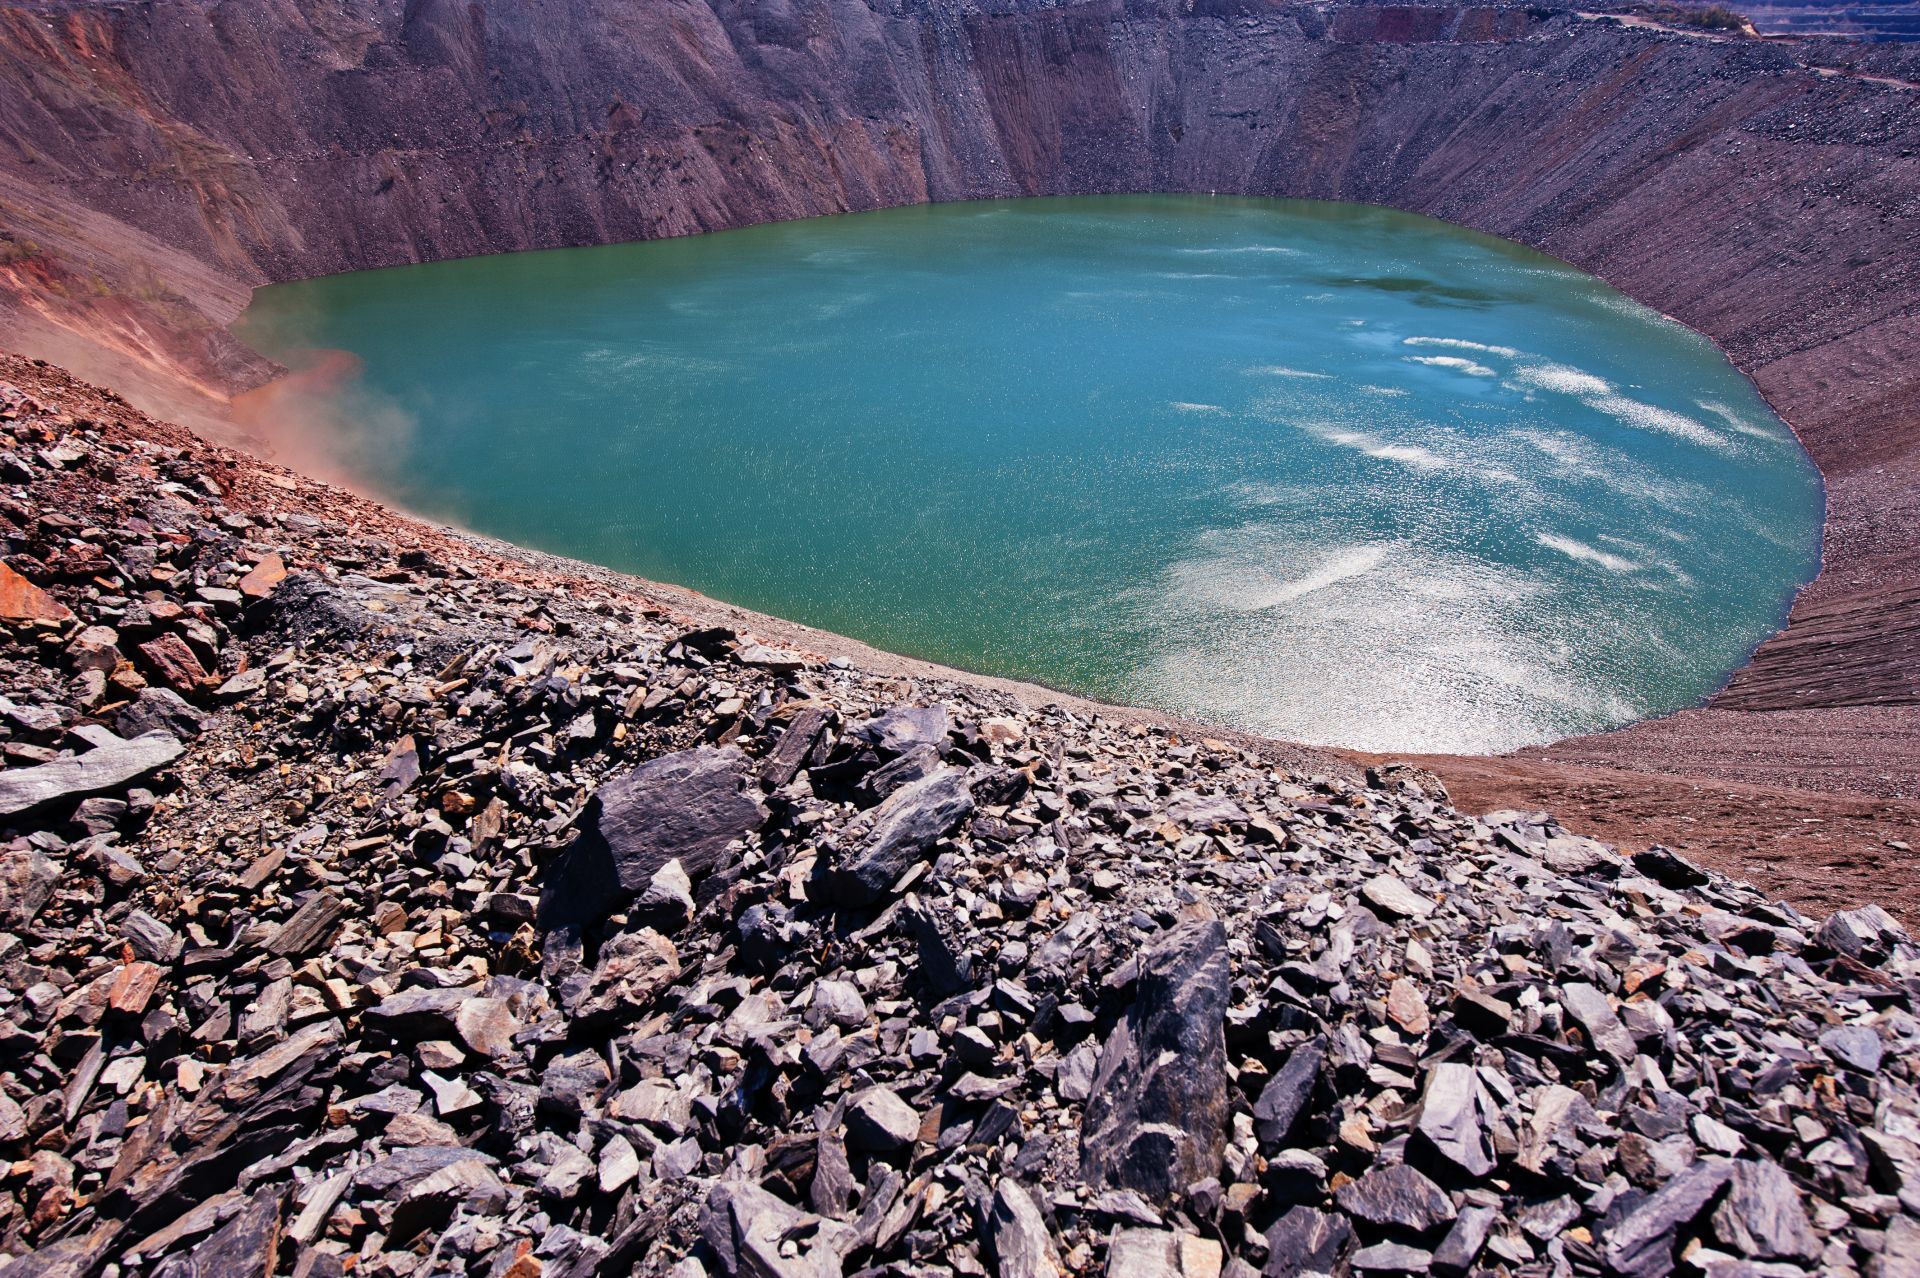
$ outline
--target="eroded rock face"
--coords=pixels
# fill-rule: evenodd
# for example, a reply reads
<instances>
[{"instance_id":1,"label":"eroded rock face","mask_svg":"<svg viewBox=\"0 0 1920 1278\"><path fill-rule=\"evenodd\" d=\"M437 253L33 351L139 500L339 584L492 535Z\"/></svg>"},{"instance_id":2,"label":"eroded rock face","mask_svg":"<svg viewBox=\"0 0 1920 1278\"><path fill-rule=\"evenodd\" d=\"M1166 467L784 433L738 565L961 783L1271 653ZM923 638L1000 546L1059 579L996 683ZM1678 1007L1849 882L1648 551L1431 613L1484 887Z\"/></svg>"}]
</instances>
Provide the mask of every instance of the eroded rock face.
<instances>
[{"instance_id":1,"label":"eroded rock face","mask_svg":"<svg viewBox=\"0 0 1920 1278\"><path fill-rule=\"evenodd\" d=\"M1225 1144L1228 1113L1224 1021L1231 977L1224 927L1215 919L1185 922L1141 954L1132 1004L1102 1048L1081 1139L1081 1169L1091 1187L1135 1190L1151 1201L1167 1202L1191 1185L1217 1175Z\"/></svg>"}]
</instances>

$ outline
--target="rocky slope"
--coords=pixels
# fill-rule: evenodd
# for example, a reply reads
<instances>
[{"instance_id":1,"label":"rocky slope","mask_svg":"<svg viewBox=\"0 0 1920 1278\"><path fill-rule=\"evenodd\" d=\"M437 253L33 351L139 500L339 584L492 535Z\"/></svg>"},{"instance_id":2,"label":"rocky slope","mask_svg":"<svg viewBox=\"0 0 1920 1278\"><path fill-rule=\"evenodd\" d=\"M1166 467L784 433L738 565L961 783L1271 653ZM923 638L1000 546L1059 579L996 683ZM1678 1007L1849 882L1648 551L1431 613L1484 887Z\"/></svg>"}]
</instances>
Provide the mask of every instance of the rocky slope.
<instances>
[{"instance_id":1,"label":"rocky slope","mask_svg":"<svg viewBox=\"0 0 1920 1278\"><path fill-rule=\"evenodd\" d=\"M1649 768L1913 798L1920 769L1920 456L1911 407L1920 396L1920 256L1912 251L1920 176L1920 68L1909 51L1842 44L1730 40L1660 31L1545 6L1283 4L1262 0L946 0L915 6L875 0L574 0L463 5L449 0L188 0L151 4L35 0L1 5L0 187L0 343L61 360L197 424L216 420L221 396L272 372L225 332L254 283L460 254L657 236L924 199L1129 190L1223 191L1379 202L1443 217L1558 253L1718 339L1800 432L1831 484L1827 571L1713 709L1535 761Z\"/></svg>"},{"instance_id":2,"label":"rocky slope","mask_svg":"<svg viewBox=\"0 0 1920 1278\"><path fill-rule=\"evenodd\" d=\"M541 1275L633 1272L795 1278L857 1273L1208 1278L1317 1274L1908 1275L1920 1250L1920 949L1877 907L1815 919L1655 847L1628 857L1539 815L1460 813L1429 774L1212 738L934 673L911 678L760 641L642 583L435 529L156 423L56 371L0 356L0 673L0 1275Z\"/></svg>"}]
</instances>

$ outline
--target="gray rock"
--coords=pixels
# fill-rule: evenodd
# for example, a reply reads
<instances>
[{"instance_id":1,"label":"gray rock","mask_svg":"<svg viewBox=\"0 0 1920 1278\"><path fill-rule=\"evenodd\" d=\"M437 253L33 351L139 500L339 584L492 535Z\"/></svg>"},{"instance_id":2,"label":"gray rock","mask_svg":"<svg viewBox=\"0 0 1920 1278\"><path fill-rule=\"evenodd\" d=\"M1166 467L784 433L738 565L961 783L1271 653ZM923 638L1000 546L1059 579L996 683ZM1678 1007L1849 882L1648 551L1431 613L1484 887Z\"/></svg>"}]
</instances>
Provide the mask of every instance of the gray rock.
<instances>
[{"instance_id":1,"label":"gray rock","mask_svg":"<svg viewBox=\"0 0 1920 1278\"><path fill-rule=\"evenodd\" d=\"M1361 1177L1342 1186L1336 1195L1337 1204L1351 1216L1372 1224L1425 1232L1455 1219L1455 1208L1445 1192L1427 1176L1404 1163L1373 1169Z\"/></svg>"},{"instance_id":2,"label":"gray rock","mask_svg":"<svg viewBox=\"0 0 1920 1278\"><path fill-rule=\"evenodd\" d=\"M121 737L135 738L150 732L159 731L183 738L197 737L205 728L205 715L170 688L148 687L140 691L131 703L124 707L114 720L115 729Z\"/></svg>"},{"instance_id":3,"label":"gray rock","mask_svg":"<svg viewBox=\"0 0 1920 1278\"><path fill-rule=\"evenodd\" d=\"M1622 1278L1663 1278L1676 1268L1675 1248L1679 1229L1697 1218L1732 1176L1732 1164L1723 1159L1706 1159L1679 1173L1622 1219L1604 1238L1604 1258L1610 1270Z\"/></svg>"},{"instance_id":4,"label":"gray rock","mask_svg":"<svg viewBox=\"0 0 1920 1278\"><path fill-rule=\"evenodd\" d=\"M1630 1063L1638 1053L1632 1036L1622 1024L1607 995L1596 987L1582 982L1570 982L1561 987L1561 999L1569 1014L1582 1029L1594 1047L1610 1056L1623 1065Z\"/></svg>"},{"instance_id":5,"label":"gray rock","mask_svg":"<svg viewBox=\"0 0 1920 1278\"><path fill-rule=\"evenodd\" d=\"M1853 1025L1842 1025L1827 1030L1820 1034L1818 1041L1833 1059L1843 1066L1858 1073L1871 1074L1879 1071L1885 1047L1878 1034L1868 1027Z\"/></svg>"},{"instance_id":6,"label":"gray rock","mask_svg":"<svg viewBox=\"0 0 1920 1278\"><path fill-rule=\"evenodd\" d=\"M1267 1278L1297 1278L1301 1276L1338 1273L1353 1240L1352 1227L1344 1218L1320 1212L1304 1205L1294 1207L1279 1218L1265 1233L1269 1254L1262 1272Z\"/></svg>"},{"instance_id":7,"label":"gray rock","mask_svg":"<svg viewBox=\"0 0 1920 1278\"><path fill-rule=\"evenodd\" d=\"M169 765L183 753L184 747L176 737L164 731L152 731L128 740L115 739L76 756L27 767L0 771L0 817L15 816L61 800L82 798L115 790Z\"/></svg>"},{"instance_id":8,"label":"gray rock","mask_svg":"<svg viewBox=\"0 0 1920 1278\"><path fill-rule=\"evenodd\" d=\"M1290 1054L1285 1064L1265 1084L1253 1109L1257 1135L1264 1148L1282 1147L1301 1115L1309 1107L1320 1076L1325 1057L1325 1040L1316 1038L1301 1045Z\"/></svg>"},{"instance_id":9,"label":"gray rock","mask_svg":"<svg viewBox=\"0 0 1920 1278\"><path fill-rule=\"evenodd\" d=\"M722 1275L755 1278L841 1278L844 1258L859 1242L854 1227L804 1212L757 1186L739 1182L721 1181L710 1191L701 1213L700 1230Z\"/></svg>"},{"instance_id":10,"label":"gray rock","mask_svg":"<svg viewBox=\"0 0 1920 1278\"><path fill-rule=\"evenodd\" d=\"M1224 1148L1228 1110L1224 1016L1229 997L1230 971L1225 930L1216 919L1186 922L1169 931L1141 956L1134 1001L1105 1043L1081 1130L1081 1172L1092 1189L1131 1189L1159 1204L1169 1203L1189 1185L1219 1175Z\"/></svg>"},{"instance_id":11,"label":"gray rock","mask_svg":"<svg viewBox=\"0 0 1920 1278\"><path fill-rule=\"evenodd\" d=\"M34 920L50 899L61 875L61 865L38 849L20 848L0 853L0 927L25 928Z\"/></svg>"},{"instance_id":12,"label":"gray rock","mask_svg":"<svg viewBox=\"0 0 1920 1278\"><path fill-rule=\"evenodd\" d=\"M1372 905L1392 917L1420 919L1432 914L1436 907L1432 900L1416 892L1400 879L1390 875L1380 875L1366 882L1361 889L1363 897Z\"/></svg>"},{"instance_id":13,"label":"gray rock","mask_svg":"<svg viewBox=\"0 0 1920 1278\"><path fill-rule=\"evenodd\" d=\"M965 773L955 769L946 769L897 790L876 809L872 829L860 848L842 864L835 884L839 899L855 906L880 900L909 868L921 860L936 841L949 834L974 811L974 801L966 785Z\"/></svg>"},{"instance_id":14,"label":"gray rock","mask_svg":"<svg viewBox=\"0 0 1920 1278\"><path fill-rule=\"evenodd\" d=\"M921 745L942 746L946 740L949 730L949 716L943 706L902 706L854 725L846 732L849 740L874 747L890 756L900 756Z\"/></svg>"},{"instance_id":15,"label":"gray rock","mask_svg":"<svg viewBox=\"0 0 1920 1278\"><path fill-rule=\"evenodd\" d=\"M1389 1241L1372 1245L1355 1252L1349 1261L1353 1269L1360 1272L1425 1273L1431 1268L1433 1257L1428 1251L1399 1242Z\"/></svg>"},{"instance_id":16,"label":"gray rock","mask_svg":"<svg viewBox=\"0 0 1920 1278\"><path fill-rule=\"evenodd\" d=\"M1780 1166L1770 1161L1742 1160L1733 1165L1727 1196L1713 1213L1714 1232L1724 1244L1741 1255L1760 1260L1813 1260L1820 1255L1821 1244L1811 1228L1798 1187Z\"/></svg>"},{"instance_id":17,"label":"gray rock","mask_svg":"<svg viewBox=\"0 0 1920 1278\"><path fill-rule=\"evenodd\" d=\"M1433 1253L1432 1267L1435 1272L1445 1275L1459 1275L1469 1272L1484 1247L1498 1213L1493 1207L1469 1206L1461 1209L1451 1228Z\"/></svg>"},{"instance_id":18,"label":"gray rock","mask_svg":"<svg viewBox=\"0 0 1920 1278\"><path fill-rule=\"evenodd\" d=\"M999 1278L1058 1278L1063 1271L1045 1218L1029 1192L1015 1180L1008 1177L1000 1180L995 1190L985 1229L986 1252L993 1258Z\"/></svg>"},{"instance_id":19,"label":"gray rock","mask_svg":"<svg viewBox=\"0 0 1920 1278\"><path fill-rule=\"evenodd\" d=\"M921 1121L918 1113L888 1088L872 1086L850 1099L846 1115L847 1142L851 1147L880 1152L889 1152L912 1145L918 1135Z\"/></svg>"},{"instance_id":20,"label":"gray rock","mask_svg":"<svg viewBox=\"0 0 1920 1278\"><path fill-rule=\"evenodd\" d=\"M1490 1139L1480 1111L1480 1085L1472 1067L1457 1063L1440 1063L1431 1068L1422 1098L1417 1130L1440 1155L1474 1177L1486 1176L1495 1166Z\"/></svg>"},{"instance_id":21,"label":"gray rock","mask_svg":"<svg viewBox=\"0 0 1920 1278\"><path fill-rule=\"evenodd\" d=\"M752 772L747 757L735 747L702 747L652 760L599 787L588 807L580 834L545 880L538 916L543 929L597 923L646 891L666 863L677 859L690 879L696 880L716 865L728 845L761 827L768 814L752 788Z\"/></svg>"}]
</instances>

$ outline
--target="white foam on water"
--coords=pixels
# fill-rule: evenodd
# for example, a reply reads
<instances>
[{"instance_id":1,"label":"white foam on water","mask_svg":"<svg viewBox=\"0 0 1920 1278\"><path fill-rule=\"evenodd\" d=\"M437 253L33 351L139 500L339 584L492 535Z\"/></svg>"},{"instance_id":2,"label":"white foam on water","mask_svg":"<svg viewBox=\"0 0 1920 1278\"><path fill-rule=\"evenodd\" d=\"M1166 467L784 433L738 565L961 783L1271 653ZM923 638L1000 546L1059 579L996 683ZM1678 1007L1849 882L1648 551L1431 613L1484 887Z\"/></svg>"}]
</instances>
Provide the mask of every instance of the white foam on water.
<instances>
[{"instance_id":1,"label":"white foam on water","mask_svg":"<svg viewBox=\"0 0 1920 1278\"><path fill-rule=\"evenodd\" d=\"M1447 470L1452 464L1448 459L1429 449L1416 445L1386 441L1360 431L1321 424L1307 424L1300 428L1315 437L1331 444L1356 451L1379 460L1390 461L1428 471Z\"/></svg>"},{"instance_id":2,"label":"white foam on water","mask_svg":"<svg viewBox=\"0 0 1920 1278\"><path fill-rule=\"evenodd\" d=\"M1747 419L1730 407L1720 402L1708 400L1695 401L1701 409L1721 419L1729 428L1742 435L1775 443L1786 443L1789 437L1779 429Z\"/></svg>"},{"instance_id":3,"label":"white foam on water","mask_svg":"<svg viewBox=\"0 0 1920 1278\"><path fill-rule=\"evenodd\" d=\"M1387 397L1406 397L1410 392L1404 388L1366 384L1355 387L1359 391Z\"/></svg>"},{"instance_id":4,"label":"white foam on water","mask_svg":"<svg viewBox=\"0 0 1920 1278\"><path fill-rule=\"evenodd\" d=\"M1652 430L1704 446L1722 450L1731 449L1732 443L1722 434L1683 414L1622 395L1615 394L1591 397L1588 401L1590 406L1637 428Z\"/></svg>"},{"instance_id":5,"label":"white foam on water","mask_svg":"<svg viewBox=\"0 0 1920 1278\"><path fill-rule=\"evenodd\" d=\"M1489 378L1497 376L1496 370L1467 358L1454 356L1406 356L1402 358L1410 362L1457 371L1470 376Z\"/></svg>"},{"instance_id":6,"label":"white foam on water","mask_svg":"<svg viewBox=\"0 0 1920 1278\"><path fill-rule=\"evenodd\" d=\"M1300 254L1300 250L1286 246L1261 244L1257 245L1203 247L1185 247L1175 250L1180 253L1190 255L1215 255L1270 254L1296 256Z\"/></svg>"},{"instance_id":7,"label":"white foam on water","mask_svg":"<svg viewBox=\"0 0 1920 1278\"><path fill-rule=\"evenodd\" d=\"M1403 344L1408 346L1437 347L1469 351L1506 358L1518 358L1522 353L1515 348L1458 338L1429 336L1411 336L1403 339Z\"/></svg>"},{"instance_id":8,"label":"white foam on water","mask_svg":"<svg viewBox=\"0 0 1920 1278\"><path fill-rule=\"evenodd\" d=\"M1246 368L1243 372L1248 375L1313 380L1331 380L1333 375L1329 373L1299 369L1281 365L1261 365Z\"/></svg>"},{"instance_id":9,"label":"white foam on water","mask_svg":"<svg viewBox=\"0 0 1920 1278\"><path fill-rule=\"evenodd\" d=\"M1519 388L1531 388L1579 396L1605 396L1613 393L1613 386L1604 379L1567 365L1555 363L1540 363L1527 366L1516 371L1512 378Z\"/></svg>"},{"instance_id":10,"label":"white foam on water","mask_svg":"<svg viewBox=\"0 0 1920 1278\"><path fill-rule=\"evenodd\" d=\"M1354 546L1335 551L1320 567L1299 578L1275 584L1271 589L1238 599L1233 606L1242 611L1260 611L1296 601L1314 593L1372 571L1387 560L1389 552L1384 546Z\"/></svg>"},{"instance_id":11,"label":"white foam on water","mask_svg":"<svg viewBox=\"0 0 1920 1278\"><path fill-rule=\"evenodd\" d=\"M1556 551L1573 559L1594 564L1611 572L1623 574L1637 572L1643 566L1633 560L1604 551L1575 539L1556 534L1542 533L1536 535L1535 540L1539 545Z\"/></svg>"},{"instance_id":12,"label":"white foam on water","mask_svg":"<svg viewBox=\"0 0 1920 1278\"><path fill-rule=\"evenodd\" d=\"M1169 401L1169 406L1178 412L1200 414L1218 414L1227 415L1231 411L1222 406L1208 403L1181 401Z\"/></svg>"}]
</instances>

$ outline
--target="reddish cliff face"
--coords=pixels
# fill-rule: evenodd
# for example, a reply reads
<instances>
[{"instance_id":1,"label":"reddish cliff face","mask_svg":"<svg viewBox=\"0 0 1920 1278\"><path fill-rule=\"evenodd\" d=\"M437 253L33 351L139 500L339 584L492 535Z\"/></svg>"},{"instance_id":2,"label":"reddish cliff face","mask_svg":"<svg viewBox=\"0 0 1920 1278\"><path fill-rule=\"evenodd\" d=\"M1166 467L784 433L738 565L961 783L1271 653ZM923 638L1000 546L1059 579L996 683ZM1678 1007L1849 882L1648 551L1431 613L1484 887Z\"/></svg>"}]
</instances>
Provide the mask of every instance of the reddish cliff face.
<instances>
[{"instance_id":1,"label":"reddish cliff face","mask_svg":"<svg viewBox=\"0 0 1920 1278\"><path fill-rule=\"evenodd\" d=\"M1830 479L1828 570L1717 704L1750 716L1788 710L1892 716L1893 783L1911 790L1920 744L1920 184L1920 71L1904 53L1681 36L1533 8L1295 5L1252 0L992 0L489 0L183 0L151 4L63 2L0 6L0 263L0 342L66 361L132 392L245 387L272 371L224 332L254 283L334 271L494 251L661 236L908 201L1153 189L1365 200L1431 214L1537 246L1588 269L1718 339L1794 424ZM1712 715L1667 721L1660 742L1619 747L1676 767L1697 764L1730 736Z\"/></svg>"}]
</instances>

